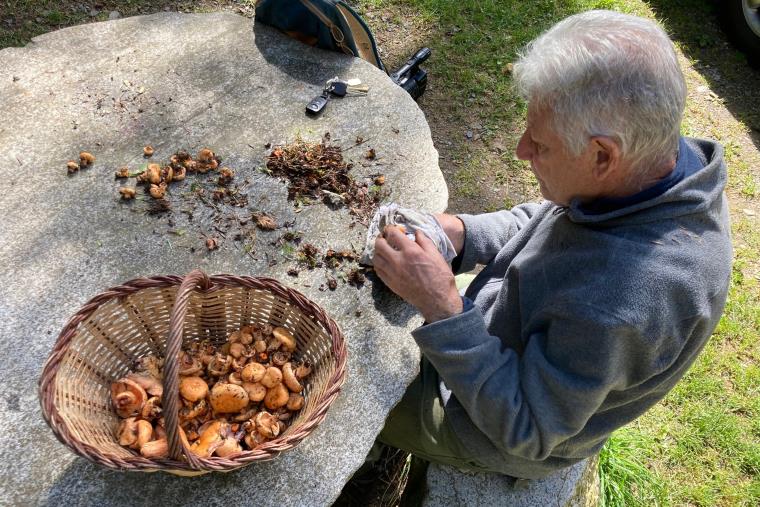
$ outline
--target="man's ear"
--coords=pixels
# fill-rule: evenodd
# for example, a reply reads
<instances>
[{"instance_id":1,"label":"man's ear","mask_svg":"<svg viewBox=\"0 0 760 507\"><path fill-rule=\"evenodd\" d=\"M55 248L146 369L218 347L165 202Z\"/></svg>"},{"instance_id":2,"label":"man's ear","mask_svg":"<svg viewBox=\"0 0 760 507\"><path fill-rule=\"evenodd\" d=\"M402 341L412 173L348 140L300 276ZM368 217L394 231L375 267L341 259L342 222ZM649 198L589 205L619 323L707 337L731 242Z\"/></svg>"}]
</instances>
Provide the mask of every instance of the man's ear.
<instances>
[{"instance_id":1,"label":"man's ear","mask_svg":"<svg viewBox=\"0 0 760 507\"><path fill-rule=\"evenodd\" d=\"M619 144L612 138L605 136L596 136L591 138L594 159L593 162L594 165L592 173L597 180L601 181L606 179L612 175L620 168L621 152Z\"/></svg>"}]
</instances>

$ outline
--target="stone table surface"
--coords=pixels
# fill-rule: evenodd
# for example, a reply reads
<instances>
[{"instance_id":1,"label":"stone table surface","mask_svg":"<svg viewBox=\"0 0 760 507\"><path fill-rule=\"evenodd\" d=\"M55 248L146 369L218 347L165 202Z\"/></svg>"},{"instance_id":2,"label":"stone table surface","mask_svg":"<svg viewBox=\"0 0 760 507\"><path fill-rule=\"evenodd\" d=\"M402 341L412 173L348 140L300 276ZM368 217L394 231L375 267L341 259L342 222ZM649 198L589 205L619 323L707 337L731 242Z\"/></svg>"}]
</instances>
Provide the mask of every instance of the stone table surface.
<instances>
[{"instance_id":1,"label":"stone table surface","mask_svg":"<svg viewBox=\"0 0 760 507\"><path fill-rule=\"evenodd\" d=\"M327 132L353 164L356 179L385 173L390 200L434 212L445 210L448 195L425 118L413 100L382 72L359 59L307 47L251 20L231 14L192 14L165 13L73 27L36 37L27 47L0 50L0 214L0 334L2 381L0 385L0 442L4 463L0 485L0 503L32 505L240 505L330 505L362 462L388 414L417 373L419 351L408 333L421 322L416 312L371 279L360 288L341 282L335 291L325 290L326 269L302 270L296 278L285 273L296 264L289 253L273 244L286 229L259 233L247 248L228 236L217 251L206 251L204 235L215 235L211 216L191 222L176 209L161 215L146 214L147 200L120 203L113 172L124 164L136 169L145 163L141 149L149 143L157 149L153 159L166 161L176 150L214 149L236 173L236 181L249 202L235 211L241 216L265 210L321 250L362 247L366 229L343 209L331 209L320 203L303 207L299 213L287 198L286 184L258 170L264 165L268 143L275 145L296 140L317 141ZM213 273L264 275L277 278L321 305L340 324L348 343L347 383L321 426L297 447L266 463L255 463L231 473L182 478L163 473L127 473L105 469L73 454L57 440L42 419L37 396L37 378L56 338L67 319L95 294L130 279L159 274L184 274L197 267ZM333 100L318 119L305 116L304 105L333 77L357 77L371 86L368 97ZM65 164L82 150L92 151L97 160L93 166L67 177ZM176 204L198 178L192 175L169 190ZM370 146L378 156L372 162L363 155ZM352 149L358 135L367 142Z\"/></svg>"}]
</instances>

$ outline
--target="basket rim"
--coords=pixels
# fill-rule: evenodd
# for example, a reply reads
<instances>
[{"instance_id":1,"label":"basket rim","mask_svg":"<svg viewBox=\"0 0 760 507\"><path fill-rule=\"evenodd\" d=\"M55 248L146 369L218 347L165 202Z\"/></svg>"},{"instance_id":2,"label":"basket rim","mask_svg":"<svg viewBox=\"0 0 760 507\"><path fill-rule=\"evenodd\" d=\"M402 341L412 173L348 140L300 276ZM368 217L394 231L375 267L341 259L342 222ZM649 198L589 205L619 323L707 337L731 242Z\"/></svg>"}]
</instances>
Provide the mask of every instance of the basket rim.
<instances>
[{"instance_id":1,"label":"basket rim","mask_svg":"<svg viewBox=\"0 0 760 507\"><path fill-rule=\"evenodd\" d=\"M295 289L289 288L274 278L226 274L208 275L211 284L208 289L195 288L198 293L209 294L227 287L241 287L267 291L295 306L305 316L312 319L323 326L332 342L332 352L335 358L332 371L325 384L326 388L309 416L285 435L231 457L196 458L202 467L192 467L189 462L170 459L147 459L138 454L126 457L103 452L91 445L78 439L71 433L55 405L55 385L61 361L67 352L80 324L85 321L102 305L111 300L126 297L142 290L179 286L186 277L179 275L160 275L136 278L105 290L93 297L70 318L58 336L44 365L38 383L38 394L43 417L58 440L77 454L109 468L150 471L160 470L195 471L229 471L246 465L254 461L263 461L273 459L282 452L291 449L307 436L323 421L330 406L339 393L345 381L347 354L345 338L337 323L317 304Z\"/></svg>"}]
</instances>

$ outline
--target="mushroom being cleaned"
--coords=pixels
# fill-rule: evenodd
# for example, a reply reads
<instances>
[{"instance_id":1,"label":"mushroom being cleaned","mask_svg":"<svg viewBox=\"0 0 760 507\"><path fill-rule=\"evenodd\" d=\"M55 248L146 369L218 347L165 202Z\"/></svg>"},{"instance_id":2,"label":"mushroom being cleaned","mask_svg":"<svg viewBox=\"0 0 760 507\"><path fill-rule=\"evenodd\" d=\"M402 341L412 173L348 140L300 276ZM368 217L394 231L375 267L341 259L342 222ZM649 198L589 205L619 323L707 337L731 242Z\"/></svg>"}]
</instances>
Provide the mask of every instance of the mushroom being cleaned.
<instances>
[{"instance_id":1,"label":"mushroom being cleaned","mask_svg":"<svg viewBox=\"0 0 760 507\"><path fill-rule=\"evenodd\" d=\"M119 416L125 418L133 416L138 414L147 400L147 395L144 389L140 385L133 381L126 378L123 378L111 384L111 397L114 408Z\"/></svg>"},{"instance_id":2,"label":"mushroom being cleaned","mask_svg":"<svg viewBox=\"0 0 760 507\"><path fill-rule=\"evenodd\" d=\"M210 402L214 412L218 414L238 412L247 406L249 402L249 397L246 391L242 386L226 383L218 383L212 388L210 396Z\"/></svg>"}]
</instances>

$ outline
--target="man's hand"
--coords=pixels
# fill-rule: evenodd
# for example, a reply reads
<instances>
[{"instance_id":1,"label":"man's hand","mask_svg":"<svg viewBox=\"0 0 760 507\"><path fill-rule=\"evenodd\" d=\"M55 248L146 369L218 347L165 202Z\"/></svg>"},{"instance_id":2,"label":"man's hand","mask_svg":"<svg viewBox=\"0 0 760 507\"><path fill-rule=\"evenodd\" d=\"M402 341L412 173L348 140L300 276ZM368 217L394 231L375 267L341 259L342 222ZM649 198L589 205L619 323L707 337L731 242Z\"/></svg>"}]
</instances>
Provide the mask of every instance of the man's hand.
<instances>
[{"instance_id":1,"label":"man's hand","mask_svg":"<svg viewBox=\"0 0 760 507\"><path fill-rule=\"evenodd\" d=\"M386 226L383 232L383 236L376 239L373 263L376 273L390 289L419 310L427 321L431 323L461 313L463 307L451 269L430 239L418 230L415 241L411 241L395 226Z\"/></svg>"}]
</instances>

